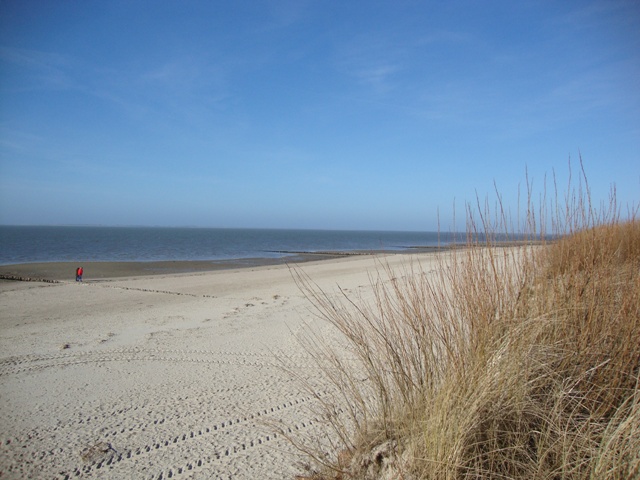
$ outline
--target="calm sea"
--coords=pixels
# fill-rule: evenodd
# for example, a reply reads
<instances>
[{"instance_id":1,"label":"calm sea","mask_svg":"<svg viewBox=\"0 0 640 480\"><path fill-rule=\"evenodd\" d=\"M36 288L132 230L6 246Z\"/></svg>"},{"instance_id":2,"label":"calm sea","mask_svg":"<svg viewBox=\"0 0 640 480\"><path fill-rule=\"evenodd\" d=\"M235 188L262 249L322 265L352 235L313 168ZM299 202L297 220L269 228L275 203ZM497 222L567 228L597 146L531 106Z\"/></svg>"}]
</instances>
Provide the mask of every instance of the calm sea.
<instances>
[{"instance_id":1,"label":"calm sea","mask_svg":"<svg viewBox=\"0 0 640 480\"><path fill-rule=\"evenodd\" d=\"M452 234L438 234L434 232L342 231L316 230L229 229L205 228L105 227L0 226L0 264L70 261L151 261L174 260L223 260L249 258L270 258L286 256L286 252L301 252L375 250L400 250L412 247L444 245L453 242Z\"/></svg>"}]
</instances>

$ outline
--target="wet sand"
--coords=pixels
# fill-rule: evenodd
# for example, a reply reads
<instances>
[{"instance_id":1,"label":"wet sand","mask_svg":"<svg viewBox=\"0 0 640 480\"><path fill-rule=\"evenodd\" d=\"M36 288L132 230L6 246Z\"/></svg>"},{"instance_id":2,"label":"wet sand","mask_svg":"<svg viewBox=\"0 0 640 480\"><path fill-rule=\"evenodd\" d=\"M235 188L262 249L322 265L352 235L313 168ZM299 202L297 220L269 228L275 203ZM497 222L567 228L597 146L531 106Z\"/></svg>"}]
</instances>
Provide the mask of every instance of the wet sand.
<instances>
[{"instance_id":1,"label":"wet sand","mask_svg":"<svg viewBox=\"0 0 640 480\"><path fill-rule=\"evenodd\" d=\"M76 268L81 265L84 270L83 281L93 281L120 278L157 275L194 273L278 265L296 265L311 262L332 260L355 257L406 254L411 255L444 251L451 247L418 247L409 247L403 251L392 251L376 250L341 252L272 252L285 255L277 258L253 258L222 260L170 261L130 262L55 262L27 263L7 265L0 265L0 280L49 281L53 282L74 280Z\"/></svg>"},{"instance_id":2,"label":"wet sand","mask_svg":"<svg viewBox=\"0 0 640 480\"><path fill-rule=\"evenodd\" d=\"M336 255L324 255L304 254L280 258L253 258L229 260L205 261L166 261L144 262L83 262L83 264L68 262L30 263L0 266L0 278L11 279L64 281L75 280L75 269L82 264L84 270L83 281L99 280L143 276L205 272L262 266L305 263L310 261L336 258Z\"/></svg>"}]
</instances>

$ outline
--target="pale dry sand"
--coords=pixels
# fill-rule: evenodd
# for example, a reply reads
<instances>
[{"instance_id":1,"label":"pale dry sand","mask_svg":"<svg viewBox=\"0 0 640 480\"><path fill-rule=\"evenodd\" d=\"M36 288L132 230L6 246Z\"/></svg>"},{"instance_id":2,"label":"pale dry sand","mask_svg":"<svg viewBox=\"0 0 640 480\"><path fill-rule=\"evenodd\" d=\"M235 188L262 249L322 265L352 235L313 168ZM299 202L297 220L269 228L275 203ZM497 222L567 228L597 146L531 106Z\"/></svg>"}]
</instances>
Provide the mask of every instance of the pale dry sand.
<instances>
[{"instance_id":1,"label":"pale dry sand","mask_svg":"<svg viewBox=\"0 0 640 480\"><path fill-rule=\"evenodd\" d=\"M297 371L324 394L322 375L295 338L307 323L318 323L286 264L230 270L58 283L0 281L0 478L209 479L287 479L300 472L298 462L304 459L270 424L280 422L295 433L321 437L327 434L312 412L313 397L277 365L281 362ZM326 291L366 295L371 291L369 276L383 260L393 266L408 263L408 255L345 258L303 264L301 268ZM434 254L411 256L427 270L436 267ZM85 279L91 279L91 271L86 269Z\"/></svg>"}]
</instances>

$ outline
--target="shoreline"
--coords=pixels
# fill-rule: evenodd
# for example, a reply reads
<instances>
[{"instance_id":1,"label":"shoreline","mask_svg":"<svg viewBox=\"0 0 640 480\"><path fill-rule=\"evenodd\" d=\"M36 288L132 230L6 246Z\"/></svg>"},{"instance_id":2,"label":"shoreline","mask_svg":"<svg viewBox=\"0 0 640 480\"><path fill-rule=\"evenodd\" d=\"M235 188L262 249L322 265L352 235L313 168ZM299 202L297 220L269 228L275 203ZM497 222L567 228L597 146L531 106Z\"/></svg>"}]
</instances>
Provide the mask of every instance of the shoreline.
<instances>
[{"instance_id":1,"label":"shoreline","mask_svg":"<svg viewBox=\"0 0 640 480\"><path fill-rule=\"evenodd\" d=\"M65 262L43 262L0 265L0 280L21 281L43 281L48 282L73 281L75 277L75 269L81 264L84 269L83 281L104 280L121 278L213 272L217 271L278 265L283 265L289 263L303 263L320 260L341 258L337 255L327 255L303 254L278 258L251 258L220 260L176 260L154 261L128 261L124 262L114 261Z\"/></svg>"},{"instance_id":2,"label":"shoreline","mask_svg":"<svg viewBox=\"0 0 640 480\"><path fill-rule=\"evenodd\" d=\"M283 257L258 257L217 260L170 260L148 261L102 261L72 262L68 261L23 263L0 265L0 281L28 281L56 283L75 280L75 269L82 264L84 270L83 281L89 282L125 278L202 273L231 270L325 261L366 256L389 255L415 255L430 254L471 247L465 244L448 244L437 246L408 246L401 250L383 250L323 251L312 252L308 251L271 251L267 253L280 253ZM505 248L544 243L539 241L507 241L491 243L493 247ZM472 246L485 247L484 243Z\"/></svg>"},{"instance_id":3,"label":"shoreline","mask_svg":"<svg viewBox=\"0 0 640 480\"><path fill-rule=\"evenodd\" d=\"M276 258L263 257L243 258L223 260L182 260L136 261L41 262L0 265L0 280L11 281L41 281L54 283L75 280L75 268L82 265L84 269L83 281L87 282L123 278L213 272L223 270L230 270L321 261L334 260L343 258L380 255L413 255L447 250L449 247L410 247L405 250L377 250L309 252L301 251L287 251L269 252L285 254Z\"/></svg>"}]
</instances>

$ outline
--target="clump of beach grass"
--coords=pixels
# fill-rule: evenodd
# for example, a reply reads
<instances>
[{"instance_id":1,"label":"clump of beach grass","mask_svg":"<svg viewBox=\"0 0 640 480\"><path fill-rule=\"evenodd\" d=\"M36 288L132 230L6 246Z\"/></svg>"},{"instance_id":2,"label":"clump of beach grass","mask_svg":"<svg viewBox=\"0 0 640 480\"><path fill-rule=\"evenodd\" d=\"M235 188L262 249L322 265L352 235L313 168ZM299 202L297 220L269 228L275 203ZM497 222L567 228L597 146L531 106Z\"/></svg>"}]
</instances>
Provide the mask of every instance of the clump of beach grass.
<instances>
[{"instance_id":1,"label":"clump of beach grass","mask_svg":"<svg viewBox=\"0 0 640 480\"><path fill-rule=\"evenodd\" d=\"M436 254L437 268L428 271L415 261L399 271L381 264L377 275L372 278L373 298L362 298L325 292L298 270L296 278L320 317L339 332L345 343L336 346L321 335L308 333L303 342L335 388L334 394L317 398L321 416L331 430L329 446L293 439L314 460L301 478L322 480L373 479L525 479L640 478L640 224L633 209L622 219L613 190L609 204L596 210L592 204L583 168L578 189L570 185L563 200L543 201L534 208L529 187L524 225L517 225L518 236L514 235L498 195L497 208L491 210L480 204L469 211L465 244ZM521 240L517 246L506 246L500 240Z\"/></svg>"}]
</instances>

